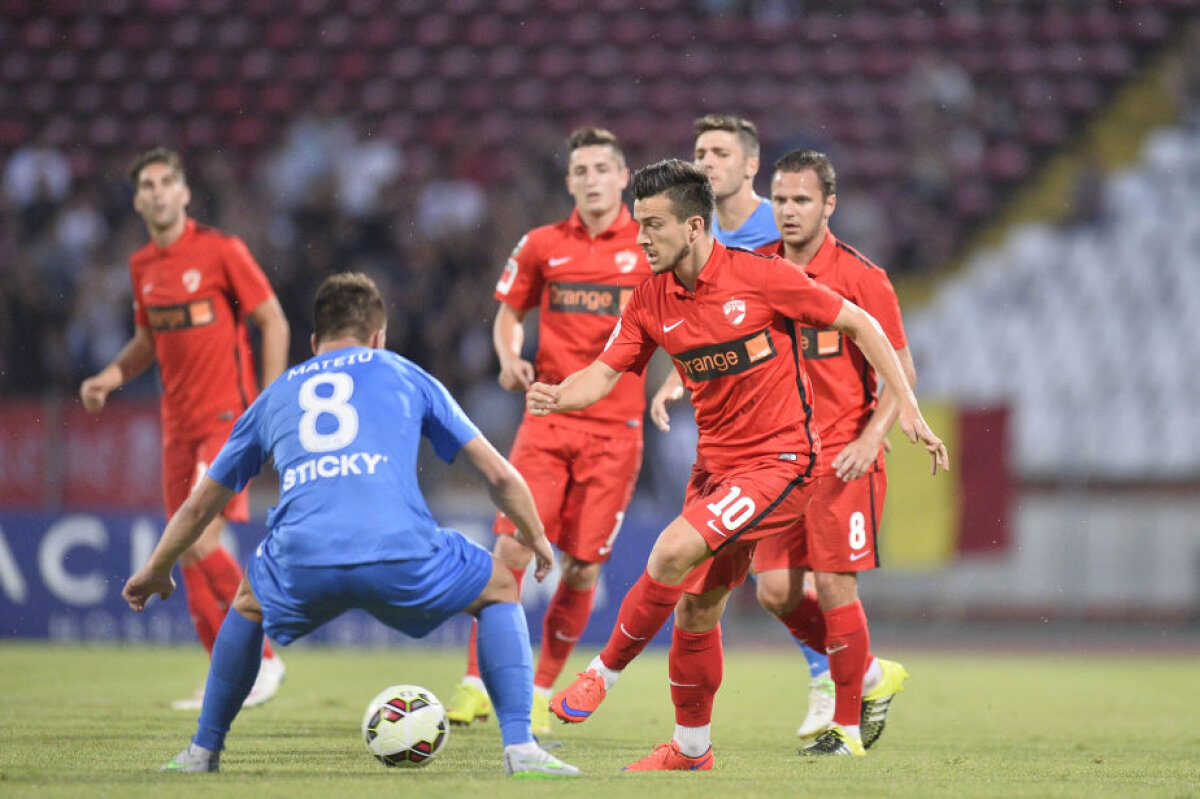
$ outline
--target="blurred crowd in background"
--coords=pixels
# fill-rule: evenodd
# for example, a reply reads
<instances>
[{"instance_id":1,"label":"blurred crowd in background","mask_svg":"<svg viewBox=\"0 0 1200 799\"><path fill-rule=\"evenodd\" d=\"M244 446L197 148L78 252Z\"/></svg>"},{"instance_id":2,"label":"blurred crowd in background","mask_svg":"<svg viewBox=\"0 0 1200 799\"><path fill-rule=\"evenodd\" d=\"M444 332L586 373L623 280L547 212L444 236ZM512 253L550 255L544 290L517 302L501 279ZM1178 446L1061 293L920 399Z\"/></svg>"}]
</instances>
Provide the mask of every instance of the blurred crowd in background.
<instances>
[{"instance_id":1,"label":"blurred crowd in background","mask_svg":"<svg viewBox=\"0 0 1200 799\"><path fill-rule=\"evenodd\" d=\"M73 395L80 380L110 362L132 331L127 257L147 240L141 221L132 211L126 165L139 150L159 144L182 150L193 195L190 215L243 238L266 271L292 323L292 361L306 357L312 289L331 270L363 270L376 277L390 302L389 346L433 371L461 396L496 378L489 332L496 302L491 290L509 252L526 229L563 218L571 208L564 186L564 138L575 123L600 124L625 137L621 122L588 112L519 120L519 135L497 139L466 118L436 115L411 135L414 119L360 108L332 87L307 97L258 147L222 147L219 129L212 145L157 114L123 134L99 136L105 145L84 144L69 115L43 114L44 125L0 152L0 386L3 396ZM933 51L915 54L888 83L894 117L875 115L875 123L886 127L887 164L872 164L878 150L851 147L805 103L815 102L802 85L779 115L756 119L764 136L759 193L764 193L772 160L790 148L806 146L830 151L842 176L834 231L893 272L935 274L948 265L981 221L999 208L1006 186L1030 172L1040 152L1071 133L1040 128L1010 88ZM626 137L631 168L668 156L689 157L691 139L685 123ZM789 3L704 1L691 10L699 15L738 15L750 26L777 27L793 20ZM1186 74L1180 91L1190 96L1200 93L1200 68ZM898 180L873 190L869 174L898 169ZM687 113L746 112L737 102L729 107L695 107ZM10 53L0 71L17 74L25 67ZM1078 214L1088 218L1090 192L1082 186ZM153 393L153 378L144 378L128 390ZM27 40L38 35L33 22L24 29Z\"/></svg>"}]
</instances>

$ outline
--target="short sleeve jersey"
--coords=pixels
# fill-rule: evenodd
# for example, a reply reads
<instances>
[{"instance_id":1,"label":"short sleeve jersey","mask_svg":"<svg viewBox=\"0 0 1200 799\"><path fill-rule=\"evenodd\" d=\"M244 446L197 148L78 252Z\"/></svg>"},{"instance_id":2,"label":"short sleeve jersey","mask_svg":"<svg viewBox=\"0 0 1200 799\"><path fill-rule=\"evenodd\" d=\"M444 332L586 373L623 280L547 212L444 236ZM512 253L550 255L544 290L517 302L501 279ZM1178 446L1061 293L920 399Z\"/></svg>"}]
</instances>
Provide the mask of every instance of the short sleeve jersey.
<instances>
[{"instance_id":1,"label":"short sleeve jersey","mask_svg":"<svg viewBox=\"0 0 1200 799\"><path fill-rule=\"evenodd\" d=\"M625 206L608 230L593 238L575 210L564 222L533 229L517 243L495 288L495 298L522 312L540 306L538 353L534 362L538 380L554 384L590 364L602 350L635 286L651 275L649 264L636 241L639 227ZM559 424L605 435L624 437L640 436L645 403L644 377L631 373L624 376L609 395L586 410L556 415L552 422L526 414L524 424Z\"/></svg>"},{"instance_id":2,"label":"short sleeve jersey","mask_svg":"<svg viewBox=\"0 0 1200 799\"><path fill-rule=\"evenodd\" d=\"M823 448L817 471L830 472L833 458L846 445L858 437L876 406L877 380L875 372L855 344L838 331L819 327L805 326L800 328L802 353L815 393L815 414ZM897 297L886 272L829 232L805 272L819 283L829 287L875 317L892 347L899 350L907 346ZM782 255L783 244L779 242L758 249L763 254Z\"/></svg>"},{"instance_id":3,"label":"short sleeve jersey","mask_svg":"<svg viewBox=\"0 0 1200 799\"><path fill-rule=\"evenodd\" d=\"M797 461L810 470L820 443L812 419L812 391L797 349L798 326L795 321L823 328L833 324L842 306L843 299L782 259L727 248L717 243L692 292L671 272L660 273L636 288L600 361L618 371L642 371L658 345L667 350L691 395L699 432L698 457L709 472L722 472L755 458L770 457Z\"/></svg>"},{"instance_id":4,"label":"short sleeve jersey","mask_svg":"<svg viewBox=\"0 0 1200 799\"><path fill-rule=\"evenodd\" d=\"M428 438L439 457L448 463L479 432L442 384L415 364L389 351L351 346L320 355L290 369L270 385L240 419L207 474L224 485L240 491L271 456L280 478L279 500L268 516L269 533L264 545L272 557L285 564L311 566L344 565L425 557L433 551L432 539L438 527L422 495L417 478L417 457L421 437Z\"/></svg>"},{"instance_id":5,"label":"short sleeve jersey","mask_svg":"<svg viewBox=\"0 0 1200 799\"><path fill-rule=\"evenodd\" d=\"M768 198L762 198L760 204L746 221L737 230L727 231L721 229L714 213L713 224L713 233L716 240L728 247L738 247L746 249L753 249L779 239L779 234L774 218L771 202Z\"/></svg>"},{"instance_id":6,"label":"short sleeve jersey","mask_svg":"<svg viewBox=\"0 0 1200 799\"><path fill-rule=\"evenodd\" d=\"M232 423L257 396L257 384L245 315L274 295L269 283L242 240L188 220L182 237L164 249L151 242L133 254L130 263L136 325L151 329L163 387L162 420L165 437L197 437Z\"/></svg>"}]
</instances>

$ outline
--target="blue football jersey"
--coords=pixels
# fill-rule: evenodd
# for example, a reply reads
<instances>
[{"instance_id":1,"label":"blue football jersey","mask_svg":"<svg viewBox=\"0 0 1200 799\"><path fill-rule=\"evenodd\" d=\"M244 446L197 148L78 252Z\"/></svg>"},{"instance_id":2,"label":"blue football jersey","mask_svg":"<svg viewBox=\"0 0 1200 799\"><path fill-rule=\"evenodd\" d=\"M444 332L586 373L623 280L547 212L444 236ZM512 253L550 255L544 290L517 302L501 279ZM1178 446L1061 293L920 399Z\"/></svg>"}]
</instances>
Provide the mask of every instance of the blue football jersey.
<instances>
[{"instance_id":1,"label":"blue football jersey","mask_svg":"<svg viewBox=\"0 0 1200 799\"><path fill-rule=\"evenodd\" d=\"M272 383L238 420L230 437L208 470L211 478L239 491L272 456L280 481L279 501L268 517L267 551L277 562L308 566L345 565L426 557L432 552L431 539L438 528L419 488L416 465L421 436L428 438L438 456L448 463L479 431L441 383L418 366L391 351L354 346L319 355L288 370Z\"/></svg>"},{"instance_id":2,"label":"blue football jersey","mask_svg":"<svg viewBox=\"0 0 1200 799\"><path fill-rule=\"evenodd\" d=\"M732 232L721 229L714 213L713 220L713 232L716 239L725 246L752 249L779 240L780 236L774 220L771 202L768 198L763 198L760 204L744 224Z\"/></svg>"}]
</instances>

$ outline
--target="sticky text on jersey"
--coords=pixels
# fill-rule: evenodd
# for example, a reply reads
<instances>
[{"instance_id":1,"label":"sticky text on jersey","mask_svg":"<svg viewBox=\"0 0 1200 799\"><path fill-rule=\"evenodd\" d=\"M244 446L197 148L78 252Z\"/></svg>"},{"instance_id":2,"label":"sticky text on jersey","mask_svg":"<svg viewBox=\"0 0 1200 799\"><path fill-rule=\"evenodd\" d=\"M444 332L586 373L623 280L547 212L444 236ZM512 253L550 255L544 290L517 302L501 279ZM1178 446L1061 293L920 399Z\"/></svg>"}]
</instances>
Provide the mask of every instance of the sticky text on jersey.
<instances>
[{"instance_id":1,"label":"sticky text on jersey","mask_svg":"<svg viewBox=\"0 0 1200 799\"><path fill-rule=\"evenodd\" d=\"M282 477L281 493L285 493L297 485L303 485L323 478L342 477L356 475L374 475L380 463L387 461L387 456L380 454L372 454L364 452L338 455L325 455L302 462L298 466L286 469Z\"/></svg>"}]
</instances>

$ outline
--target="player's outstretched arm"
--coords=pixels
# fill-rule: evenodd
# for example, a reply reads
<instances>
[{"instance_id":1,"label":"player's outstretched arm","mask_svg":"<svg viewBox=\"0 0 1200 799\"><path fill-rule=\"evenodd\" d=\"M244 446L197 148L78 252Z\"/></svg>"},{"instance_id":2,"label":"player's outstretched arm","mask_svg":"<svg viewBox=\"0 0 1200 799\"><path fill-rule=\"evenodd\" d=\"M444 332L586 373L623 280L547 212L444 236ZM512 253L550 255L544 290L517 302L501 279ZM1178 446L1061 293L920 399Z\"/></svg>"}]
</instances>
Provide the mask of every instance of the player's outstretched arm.
<instances>
[{"instance_id":1,"label":"player's outstretched arm","mask_svg":"<svg viewBox=\"0 0 1200 799\"><path fill-rule=\"evenodd\" d=\"M651 400L649 412L651 419L659 430L663 432L670 432L668 406L684 397L684 389L682 378L677 371L672 370L664 381Z\"/></svg>"},{"instance_id":2,"label":"player's outstretched arm","mask_svg":"<svg viewBox=\"0 0 1200 799\"><path fill-rule=\"evenodd\" d=\"M524 329L522 324L525 313L501 301L493 326L493 344L500 366L498 381L503 389L514 392L525 391L534 380L535 372L533 364L521 357L524 340Z\"/></svg>"},{"instance_id":3,"label":"player's outstretched arm","mask_svg":"<svg viewBox=\"0 0 1200 799\"><path fill-rule=\"evenodd\" d=\"M273 296L258 305L249 315L251 320L262 333L261 360L262 388L264 388L276 379L287 367L290 338L290 328L283 310L277 298Z\"/></svg>"},{"instance_id":4,"label":"player's outstretched arm","mask_svg":"<svg viewBox=\"0 0 1200 799\"><path fill-rule=\"evenodd\" d=\"M554 564L553 552L547 539L531 493L524 479L512 464L500 454L484 436L479 435L466 444L462 450L470 462L483 476L487 483L492 501L516 526L516 539L533 552L536 560L535 578L540 582L549 574Z\"/></svg>"},{"instance_id":5,"label":"player's outstretched arm","mask_svg":"<svg viewBox=\"0 0 1200 799\"><path fill-rule=\"evenodd\" d=\"M936 474L938 468L949 469L948 453L944 443L933 432L922 417L912 388L902 369L899 358L874 318L849 300L843 300L842 308L832 326L836 329L849 335L889 389L894 391L899 405L898 421L901 429L911 442L922 442L931 456L932 465L931 473Z\"/></svg>"},{"instance_id":6,"label":"player's outstretched arm","mask_svg":"<svg viewBox=\"0 0 1200 799\"><path fill-rule=\"evenodd\" d=\"M887 384L882 384L875 409L859 436L843 448L832 464L838 477L846 482L857 479L870 471L878 456L880 448L888 446L886 436L899 416L900 403L895 392L891 391ZM910 350L906 347L895 351L911 388L916 387L916 371Z\"/></svg>"},{"instance_id":7,"label":"player's outstretched arm","mask_svg":"<svg viewBox=\"0 0 1200 799\"><path fill-rule=\"evenodd\" d=\"M527 408L533 416L545 416L553 413L579 410L588 407L606 396L616 385L622 374L597 359L586 367L567 377L562 383L555 385L538 382L532 384L527 393Z\"/></svg>"},{"instance_id":8,"label":"player's outstretched arm","mask_svg":"<svg viewBox=\"0 0 1200 799\"><path fill-rule=\"evenodd\" d=\"M86 410L93 413L101 410L104 406L108 395L146 370L155 360L153 339L149 329L141 326L135 326L134 334L113 361L98 373L84 380L80 387L80 398Z\"/></svg>"},{"instance_id":9,"label":"player's outstretched arm","mask_svg":"<svg viewBox=\"0 0 1200 799\"><path fill-rule=\"evenodd\" d=\"M156 594L165 600L173 593L175 585L170 573L178 559L200 536L209 523L228 503L236 492L206 475L169 521L158 543L144 566L129 578L122 591L122 596L134 611L143 611L149 598Z\"/></svg>"}]
</instances>

